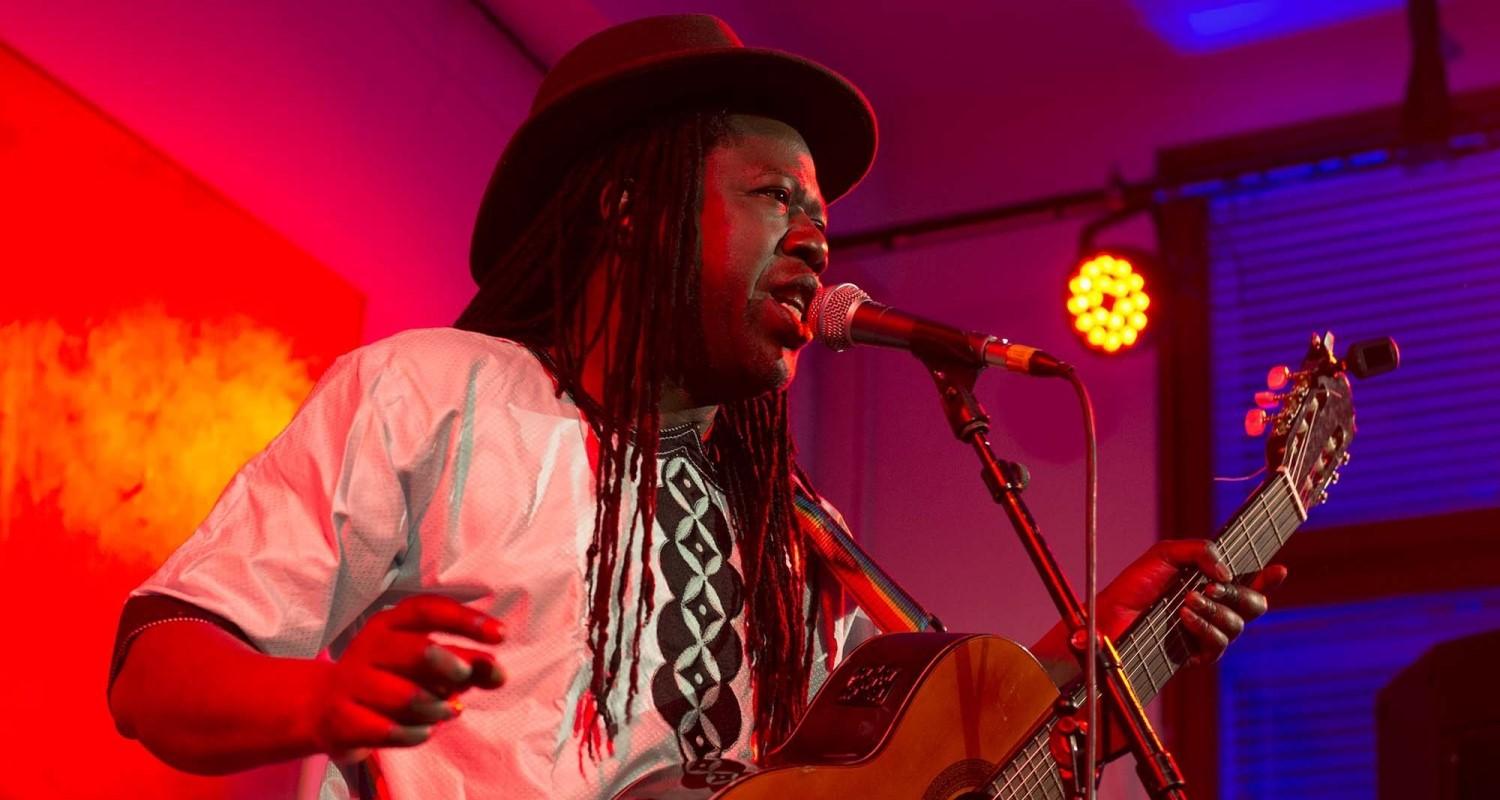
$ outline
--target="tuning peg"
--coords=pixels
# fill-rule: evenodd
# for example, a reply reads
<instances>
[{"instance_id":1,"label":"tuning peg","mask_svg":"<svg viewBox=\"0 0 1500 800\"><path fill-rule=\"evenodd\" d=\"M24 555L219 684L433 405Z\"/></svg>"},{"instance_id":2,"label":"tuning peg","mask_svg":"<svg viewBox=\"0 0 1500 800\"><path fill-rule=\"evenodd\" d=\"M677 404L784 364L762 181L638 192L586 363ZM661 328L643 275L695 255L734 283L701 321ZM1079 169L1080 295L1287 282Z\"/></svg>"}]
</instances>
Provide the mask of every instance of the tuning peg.
<instances>
[{"instance_id":1,"label":"tuning peg","mask_svg":"<svg viewBox=\"0 0 1500 800\"><path fill-rule=\"evenodd\" d=\"M1338 470L1331 471L1330 478L1328 484L1331 485L1337 484L1339 481L1341 476Z\"/></svg>"},{"instance_id":2,"label":"tuning peg","mask_svg":"<svg viewBox=\"0 0 1500 800\"><path fill-rule=\"evenodd\" d=\"M1269 370L1267 377L1267 384L1270 389L1282 389L1288 382L1292 374L1290 368L1284 365L1277 365Z\"/></svg>"},{"instance_id":3,"label":"tuning peg","mask_svg":"<svg viewBox=\"0 0 1500 800\"><path fill-rule=\"evenodd\" d=\"M1251 437L1258 437L1264 433L1269 417L1263 409L1257 408L1248 411L1244 419L1244 428L1247 435Z\"/></svg>"},{"instance_id":4,"label":"tuning peg","mask_svg":"<svg viewBox=\"0 0 1500 800\"><path fill-rule=\"evenodd\" d=\"M1273 408L1280 404L1281 400L1281 396L1271 391L1262 391L1256 393L1254 397L1256 404L1261 408Z\"/></svg>"},{"instance_id":5,"label":"tuning peg","mask_svg":"<svg viewBox=\"0 0 1500 800\"><path fill-rule=\"evenodd\" d=\"M1314 505L1321 505L1327 502L1329 493L1329 491L1325 488L1318 492Z\"/></svg>"},{"instance_id":6,"label":"tuning peg","mask_svg":"<svg viewBox=\"0 0 1500 800\"><path fill-rule=\"evenodd\" d=\"M1342 454L1339 460L1339 466L1345 466L1350 462L1351 458L1351 454L1347 451Z\"/></svg>"}]
</instances>

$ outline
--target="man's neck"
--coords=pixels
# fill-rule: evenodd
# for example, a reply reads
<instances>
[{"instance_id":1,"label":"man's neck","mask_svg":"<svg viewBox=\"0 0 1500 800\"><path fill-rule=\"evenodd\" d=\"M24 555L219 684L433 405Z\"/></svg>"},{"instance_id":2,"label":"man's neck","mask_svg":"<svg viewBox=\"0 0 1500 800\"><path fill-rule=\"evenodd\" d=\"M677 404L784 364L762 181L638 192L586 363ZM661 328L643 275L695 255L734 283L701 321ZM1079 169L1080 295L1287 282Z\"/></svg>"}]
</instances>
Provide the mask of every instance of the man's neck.
<instances>
[{"instance_id":1,"label":"man's neck","mask_svg":"<svg viewBox=\"0 0 1500 800\"><path fill-rule=\"evenodd\" d=\"M711 426L718 407L714 405L696 405L691 397L681 388L669 385L663 387L661 402L659 406L661 428L666 428L689 424L695 427L700 437L706 437Z\"/></svg>"}]
</instances>

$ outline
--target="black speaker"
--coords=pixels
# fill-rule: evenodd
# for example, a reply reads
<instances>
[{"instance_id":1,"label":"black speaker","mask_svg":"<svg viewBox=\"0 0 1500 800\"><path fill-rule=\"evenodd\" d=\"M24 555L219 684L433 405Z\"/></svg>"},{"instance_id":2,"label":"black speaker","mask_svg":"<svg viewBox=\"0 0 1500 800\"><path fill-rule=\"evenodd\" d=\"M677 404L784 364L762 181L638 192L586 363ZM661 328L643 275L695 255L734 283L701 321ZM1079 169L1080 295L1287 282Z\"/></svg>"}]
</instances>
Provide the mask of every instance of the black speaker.
<instances>
[{"instance_id":1,"label":"black speaker","mask_svg":"<svg viewBox=\"0 0 1500 800\"><path fill-rule=\"evenodd\" d=\"M1437 644L1380 690L1376 704L1379 799L1384 800L1492 800L1500 795L1495 768L1500 765L1500 693L1492 683L1500 668L1500 630Z\"/></svg>"}]
</instances>

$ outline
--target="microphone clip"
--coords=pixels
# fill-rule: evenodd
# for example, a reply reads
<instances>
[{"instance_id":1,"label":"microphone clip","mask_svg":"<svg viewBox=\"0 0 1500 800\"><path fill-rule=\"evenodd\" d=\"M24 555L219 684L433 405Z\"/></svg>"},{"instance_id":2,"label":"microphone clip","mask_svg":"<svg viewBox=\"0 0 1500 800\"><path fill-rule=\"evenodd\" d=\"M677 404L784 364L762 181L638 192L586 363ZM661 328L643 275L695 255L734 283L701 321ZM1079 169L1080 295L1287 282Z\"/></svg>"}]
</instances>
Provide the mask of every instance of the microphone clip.
<instances>
[{"instance_id":1,"label":"microphone clip","mask_svg":"<svg viewBox=\"0 0 1500 800\"><path fill-rule=\"evenodd\" d=\"M926 353L918 356L927 368L937 387L941 405L955 436L961 440L968 440L972 435L986 435L990 428L990 418L973 394L980 368L975 366L952 360L936 358Z\"/></svg>"},{"instance_id":2,"label":"microphone clip","mask_svg":"<svg viewBox=\"0 0 1500 800\"><path fill-rule=\"evenodd\" d=\"M955 436L961 441L970 441L983 444L982 451L990 454L988 467L980 472L987 487L998 503L1007 493L1019 493L1025 489L1030 479L1029 471L1024 465L994 457L990 451L987 436L990 429L990 417L974 395L974 389L981 367L972 364L921 354L922 360L937 387L941 406Z\"/></svg>"}]
</instances>

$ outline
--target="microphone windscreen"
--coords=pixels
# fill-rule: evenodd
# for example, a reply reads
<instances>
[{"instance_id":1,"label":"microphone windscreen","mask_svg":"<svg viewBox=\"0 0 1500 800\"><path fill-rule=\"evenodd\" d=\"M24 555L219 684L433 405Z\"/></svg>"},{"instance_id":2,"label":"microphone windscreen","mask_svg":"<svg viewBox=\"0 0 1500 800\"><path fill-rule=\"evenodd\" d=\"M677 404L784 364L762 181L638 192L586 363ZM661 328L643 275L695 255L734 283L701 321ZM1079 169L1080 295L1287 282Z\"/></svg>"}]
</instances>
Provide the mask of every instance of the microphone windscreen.
<instances>
[{"instance_id":1,"label":"microphone windscreen","mask_svg":"<svg viewBox=\"0 0 1500 800\"><path fill-rule=\"evenodd\" d=\"M850 326L854 310L861 304L870 300L868 295L853 283L845 283L829 288L824 288L815 296L810 311L810 323L816 338L826 346L836 351L843 351L853 346L854 342Z\"/></svg>"}]
</instances>

